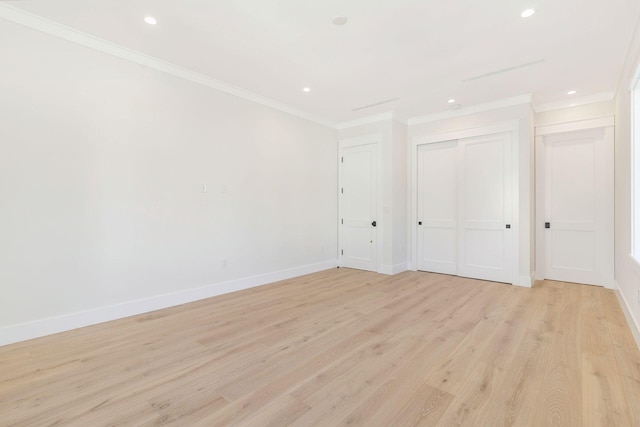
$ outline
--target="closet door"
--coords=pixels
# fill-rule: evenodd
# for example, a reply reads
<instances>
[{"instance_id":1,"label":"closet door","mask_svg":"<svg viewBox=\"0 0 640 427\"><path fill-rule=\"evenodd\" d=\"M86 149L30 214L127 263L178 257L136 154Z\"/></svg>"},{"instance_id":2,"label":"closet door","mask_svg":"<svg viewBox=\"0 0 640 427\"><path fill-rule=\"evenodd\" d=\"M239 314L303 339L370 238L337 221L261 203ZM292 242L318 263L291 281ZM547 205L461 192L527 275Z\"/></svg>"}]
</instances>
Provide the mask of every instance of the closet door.
<instances>
[{"instance_id":1,"label":"closet door","mask_svg":"<svg viewBox=\"0 0 640 427\"><path fill-rule=\"evenodd\" d=\"M511 170L511 133L507 133L464 139L460 140L459 182L458 201L459 205L458 248L458 274L462 276L487 280L512 283L511 267L512 263L511 194L512 177Z\"/></svg>"},{"instance_id":2,"label":"closet door","mask_svg":"<svg viewBox=\"0 0 640 427\"><path fill-rule=\"evenodd\" d=\"M457 274L457 231L458 203L457 199L458 161L458 145L457 141L426 144L418 147L418 220L417 269L421 270L447 274Z\"/></svg>"}]
</instances>

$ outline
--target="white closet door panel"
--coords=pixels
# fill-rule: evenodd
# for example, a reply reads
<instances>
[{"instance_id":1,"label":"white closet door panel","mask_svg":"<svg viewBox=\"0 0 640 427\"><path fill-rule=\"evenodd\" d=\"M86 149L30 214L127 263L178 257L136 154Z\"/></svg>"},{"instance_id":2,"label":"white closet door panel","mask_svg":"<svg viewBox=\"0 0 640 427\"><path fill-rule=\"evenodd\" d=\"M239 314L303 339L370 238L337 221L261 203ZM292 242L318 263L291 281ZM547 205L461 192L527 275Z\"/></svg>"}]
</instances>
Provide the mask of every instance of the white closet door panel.
<instances>
[{"instance_id":1,"label":"white closet door panel","mask_svg":"<svg viewBox=\"0 0 640 427\"><path fill-rule=\"evenodd\" d=\"M497 231L484 229L468 229L465 234L465 263L467 267L498 270L505 269L504 260L504 243L502 230Z\"/></svg>"},{"instance_id":2,"label":"white closet door panel","mask_svg":"<svg viewBox=\"0 0 640 427\"><path fill-rule=\"evenodd\" d=\"M457 226L458 208L457 203L458 145L456 141L446 142L422 145L418 149L418 245L417 268L424 271L429 271L447 274L457 274Z\"/></svg>"},{"instance_id":3,"label":"white closet door panel","mask_svg":"<svg viewBox=\"0 0 640 427\"><path fill-rule=\"evenodd\" d=\"M482 138L463 141L463 170L465 178L463 186L464 190L463 219L467 221L494 223L503 221L505 208L504 191L506 183L504 174L505 150L503 138Z\"/></svg>"},{"instance_id":4,"label":"white closet door panel","mask_svg":"<svg viewBox=\"0 0 640 427\"><path fill-rule=\"evenodd\" d=\"M461 157L459 178L460 182L459 201L460 208L458 270L461 276L504 282L512 282L511 267L511 228L506 228L511 226L511 133L460 140Z\"/></svg>"}]
</instances>

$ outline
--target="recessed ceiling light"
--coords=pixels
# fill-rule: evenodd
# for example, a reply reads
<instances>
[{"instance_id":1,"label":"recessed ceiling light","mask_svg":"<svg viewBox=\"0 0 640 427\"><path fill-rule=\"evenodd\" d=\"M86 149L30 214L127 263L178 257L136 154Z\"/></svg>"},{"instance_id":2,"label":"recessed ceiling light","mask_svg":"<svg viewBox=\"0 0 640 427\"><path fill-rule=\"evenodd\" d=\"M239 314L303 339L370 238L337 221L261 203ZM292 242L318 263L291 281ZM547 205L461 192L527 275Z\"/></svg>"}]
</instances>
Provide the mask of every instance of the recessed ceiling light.
<instances>
[{"instance_id":1,"label":"recessed ceiling light","mask_svg":"<svg viewBox=\"0 0 640 427\"><path fill-rule=\"evenodd\" d=\"M308 93L308 91L309 93L311 89L309 87L305 87L304 89L303 87L303 91Z\"/></svg>"},{"instance_id":2,"label":"recessed ceiling light","mask_svg":"<svg viewBox=\"0 0 640 427\"><path fill-rule=\"evenodd\" d=\"M338 25L339 26L344 25L347 23L348 19L346 16L335 16L332 21L334 25Z\"/></svg>"},{"instance_id":3,"label":"recessed ceiling light","mask_svg":"<svg viewBox=\"0 0 640 427\"><path fill-rule=\"evenodd\" d=\"M152 25L156 25L157 23L156 19L155 18L151 16L148 16L144 18L144 20L147 24Z\"/></svg>"},{"instance_id":4,"label":"recessed ceiling light","mask_svg":"<svg viewBox=\"0 0 640 427\"><path fill-rule=\"evenodd\" d=\"M451 98L453 99L449 99L448 102L448 103L452 104L455 103L455 99Z\"/></svg>"},{"instance_id":5,"label":"recessed ceiling light","mask_svg":"<svg viewBox=\"0 0 640 427\"><path fill-rule=\"evenodd\" d=\"M526 9L521 13L521 17L526 18L527 18L535 14L535 10L533 9Z\"/></svg>"},{"instance_id":6,"label":"recessed ceiling light","mask_svg":"<svg viewBox=\"0 0 640 427\"><path fill-rule=\"evenodd\" d=\"M577 93L577 91L573 90L570 91L566 93L569 95L573 95Z\"/></svg>"}]
</instances>

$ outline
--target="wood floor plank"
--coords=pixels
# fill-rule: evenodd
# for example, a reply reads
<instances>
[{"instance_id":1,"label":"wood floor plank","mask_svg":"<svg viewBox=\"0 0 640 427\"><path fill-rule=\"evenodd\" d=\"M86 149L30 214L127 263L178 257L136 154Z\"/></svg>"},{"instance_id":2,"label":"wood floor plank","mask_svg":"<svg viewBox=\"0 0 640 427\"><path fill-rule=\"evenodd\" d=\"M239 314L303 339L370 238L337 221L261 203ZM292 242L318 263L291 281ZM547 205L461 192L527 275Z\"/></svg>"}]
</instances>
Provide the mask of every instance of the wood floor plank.
<instances>
[{"instance_id":1,"label":"wood floor plank","mask_svg":"<svg viewBox=\"0 0 640 427\"><path fill-rule=\"evenodd\" d=\"M553 305L557 314L556 318L551 327L552 334L546 355L544 376L540 386L537 399L538 405L542 410L537 413L534 418L536 422L548 425L582 425L581 327L580 329L581 302L580 285L572 284L557 284Z\"/></svg>"},{"instance_id":2,"label":"wood floor plank","mask_svg":"<svg viewBox=\"0 0 640 427\"><path fill-rule=\"evenodd\" d=\"M608 332L608 325L606 321L607 314L601 296L604 290L591 286L582 286L580 290L582 297L581 324L582 338L582 417L584 426L600 426L604 425L619 426L631 426L628 414L622 379L619 373L617 363L611 363L616 360L613 342Z\"/></svg>"},{"instance_id":3,"label":"wood floor plank","mask_svg":"<svg viewBox=\"0 0 640 427\"><path fill-rule=\"evenodd\" d=\"M379 425L434 425L449 405L454 396L427 384L425 380L425 376L431 366L438 360L446 356L463 341L464 334L444 328L434 329L432 334L424 338L424 344L422 348L412 359L345 418L338 425L364 425L372 419Z\"/></svg>"},{"instance_id":4,"label":"wood floor plank","mask_svg":"<svg viewBox=\"0 0 640 427\"><path fill-rule=\"evenodd\" d=\"M539 282L531 289L431 273L407 272L392 276L341 268L322 272L0 348L0 426L189 425L216 426L356 425L363 426L461 425L480 426L599 425L640 426L640 355L613 291L595 287L548 281Z\"/></svg>"}]
</instances>

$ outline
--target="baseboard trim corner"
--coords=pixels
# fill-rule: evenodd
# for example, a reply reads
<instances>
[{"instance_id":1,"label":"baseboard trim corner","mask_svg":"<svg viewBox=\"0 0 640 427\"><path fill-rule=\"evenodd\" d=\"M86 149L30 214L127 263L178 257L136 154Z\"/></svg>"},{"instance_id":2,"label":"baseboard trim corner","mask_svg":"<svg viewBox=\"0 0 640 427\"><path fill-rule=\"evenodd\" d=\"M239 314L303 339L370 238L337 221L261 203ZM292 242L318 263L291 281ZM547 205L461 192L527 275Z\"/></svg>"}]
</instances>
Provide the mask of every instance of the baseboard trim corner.
<instances>
[{"instance_id":1,"label":"baseboard trim corner","mask_svg":"<svg viewBox=\"0 0 640 427\"><path fill-rule=\"evenodd\" d=\"M513 283L513 285L523 287L531 288L534 282L533 276L519 276Z\"/></svg>"},{"instance_id":2,"label":"baseboard trim corner","mask_svg":"<svg viewBox=\"0 0 640 427\"><path fill-rule=\"evenodd\" d=\"M620 286L616 280L614 283L614 291L624 314L637 346L640 351L640 325L634 317L632 313L629 305L626 299L620 290Z\"/></svg>"},{"instance_id":3,"label":"baseboard trim corner","mask_svg":"<svg viewBox=\"0 0 640 427\"><path fill-rule=\"evenodd\" d=\"M387 275L394 275L408 270L408 266L407 263L399 263L401 264L389 265L383 265L380 270L379 273Z\"/></svg>"},{"instance_id":4,"label":"baseboard trim corner","mask_svg":"<svg viewBox=\"0 0 640 427\"><path fill-rule=\"evenodd\" d=\"M11 325L0 328L0 346L6 345L106 322L187 303L216 296L293 278L337 267L337 259L326 261L229 281L162 295L82 311L41 319L19 324Z\"/></svg>"}]
</instances>

